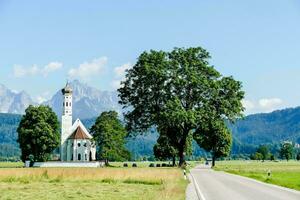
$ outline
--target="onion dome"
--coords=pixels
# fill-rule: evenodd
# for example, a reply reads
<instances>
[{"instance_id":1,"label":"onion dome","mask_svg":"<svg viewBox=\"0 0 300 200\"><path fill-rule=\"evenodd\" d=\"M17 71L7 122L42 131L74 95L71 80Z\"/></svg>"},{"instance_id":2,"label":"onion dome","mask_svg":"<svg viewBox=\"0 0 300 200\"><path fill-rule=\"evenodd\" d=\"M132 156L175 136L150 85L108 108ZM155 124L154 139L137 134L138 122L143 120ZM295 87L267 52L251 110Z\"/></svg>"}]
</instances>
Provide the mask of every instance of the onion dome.
<instances>
[{"instance_id":1,"label":"onion dome","mask_svg":"<svg viewBox=\"0 0 300 200\"><path fill-rule=\"evenodd\" d=\"M73 91L68 81L66 85L61 91L62 91L63 95L67 93L72 93Z\"/></svg>"}]
</instances>

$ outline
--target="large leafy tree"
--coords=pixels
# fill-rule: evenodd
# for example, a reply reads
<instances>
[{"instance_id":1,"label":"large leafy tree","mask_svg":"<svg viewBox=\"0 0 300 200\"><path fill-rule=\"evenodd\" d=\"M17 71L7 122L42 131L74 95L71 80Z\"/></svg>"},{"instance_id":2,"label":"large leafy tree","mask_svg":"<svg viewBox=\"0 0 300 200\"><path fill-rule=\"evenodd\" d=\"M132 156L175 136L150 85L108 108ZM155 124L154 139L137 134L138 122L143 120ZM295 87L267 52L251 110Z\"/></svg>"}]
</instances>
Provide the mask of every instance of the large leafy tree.
<instances>
[{"instance_id":1,"label":"large leafy tree","mask_svg":"<svg viewBox=\"0 0 300 200\"><path fill-rule=\"evenodd\" d=\"M99 158L105 160L106 165L108 165L108 161L122 161L130 159L130 153L126 150L125 145L125 139L127 135L127 132L118 118L118 113L114 111L110 111L106 112L103 112L96 120L95 124L91 127L91 132L97 145L97 154Z\"/></svg>"},{"instance_id":2,"label":"large leafy tree","mask_svg":"<svg viewBox=\"0 0 300 200\"><path fill-rule=\"evenodd\" d=\"M25 114L22 118L20 122L19 126L17 130L18 134L18 141L20 145L21 151L21 156L22 162L30 158L28 157L32 154L34 161L45 161L49 159L50 155L54 149L58 147L59 143L59 123L56 115L50 107L41 105L42 106L30 106L25 110Z\"/></svg>"},{"instance_id":3,"label":"large leafy tree","mask_svg":"<svg viewBox=\"0 0 300 200\"><path fill-rule=\"evenodd\" d=\"M140 55L137 62L132 69L128 70L126 75L126 79L119 90L120 103L128 110L125 114L128 128L131 133L141 133L153 126L157 128L160 133L168 133L168 137L172 146L178 150L179 164L183 164L188 136L201 125L203 116L212 116L232 120L240 116L243 109L241 102L244 94L241 90L241 83L235 80L231 77L222 77L220 73L211 66L208 61L210 57L208 52L200 47L195 48L177 48L170 52L156 51L145 52Z\"/></svg>"}]
</instances>

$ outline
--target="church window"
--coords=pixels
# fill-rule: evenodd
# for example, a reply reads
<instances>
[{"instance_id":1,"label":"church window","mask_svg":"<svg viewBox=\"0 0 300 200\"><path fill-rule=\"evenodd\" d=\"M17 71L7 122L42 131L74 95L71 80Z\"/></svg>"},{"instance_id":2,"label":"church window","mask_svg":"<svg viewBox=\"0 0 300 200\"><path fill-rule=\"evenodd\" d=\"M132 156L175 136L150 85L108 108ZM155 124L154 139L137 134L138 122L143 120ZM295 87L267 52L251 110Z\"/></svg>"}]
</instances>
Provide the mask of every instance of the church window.
<instances>
[{"instance_id":1,"label":"church window","mask_svg":"<svg viewBox=\"0 0 300 200\"><path fill-rule=\"evenodd\" d=\"M81 154L78 154L78 161L82 160L81 159Z\"/></svg>"},{"instance_id":2,"label":"church window","mask_svg":"<svg viewBox=\"0 0 300 200\"><path fill-rule=\"evenodd\" d=\"M73 153L71 156L71 160L73 161Z\"/></svg>"},{"instance_id":3,"label":"church window","mask_svg":"<svg viewBox=\"0 0 300 200\"><path fill-rule=\"evenodd\" d=\"M87 143L85 141L84 146L85 147L87 147Z\"/></svg>"},{"instance_id":4,"label":"church window","mask_svg":"<svg viewBox=\"0 0 300 200\"><path fill-rule=\"evenodd\" d=\"M82 144L78 143L78 147L82 146L80 145Z\"/></svg>"},{"instance_id":5,"label":"church window","mask_svg":"<svg viewBox=\"0 0 300 200\"><path fill-rule=\"evenodd\" d=\"M65 105L63 101L63 103L63 108Z\"/></svg>"},{"instance_id":6,"label":"church window","mask_svg":"<svg viewBox=\"0 0 300 200\"><path fill-rule=\"evenodd\" d=\"M85 160L87 160L87 154L85 154Z\"/></svg>"},{"instance_id":7,"label":"church window","mask_svg":"<svg viewBox=\"0 0 300 200\"><path fill-rule=\"evenodd\" d=\"M69 106L71 106L71 102L70 101Z\"/></svg>"},{"instance_id":8,"label":"church window","mask_svg":"<svg viewBox=\"0 0 300 200\"><path fill-rule=\"evenodd\" d=\"M66 102L66 107L68 107L68 102Z\"/></svg>"}]
</instances>

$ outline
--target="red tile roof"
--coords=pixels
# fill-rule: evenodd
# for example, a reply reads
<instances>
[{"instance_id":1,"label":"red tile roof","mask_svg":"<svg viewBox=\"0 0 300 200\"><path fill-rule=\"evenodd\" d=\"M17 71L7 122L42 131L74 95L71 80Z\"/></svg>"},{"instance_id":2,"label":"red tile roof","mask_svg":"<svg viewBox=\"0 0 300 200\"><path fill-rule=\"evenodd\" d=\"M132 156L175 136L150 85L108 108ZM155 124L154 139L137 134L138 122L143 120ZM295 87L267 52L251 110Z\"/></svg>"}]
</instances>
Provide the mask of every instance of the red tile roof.
<instances>
[{"instance_id":1,"label":"red tile roof","mask_svg":"<svg viewBox=\"0 0 300 200\"><path fill-rule=\"evenodd\" d=\"M79 125L76 130L73 132L69 138L70 139L89 139L89 138L86 134L81 128Z\"/></svg>"}]
</instances>

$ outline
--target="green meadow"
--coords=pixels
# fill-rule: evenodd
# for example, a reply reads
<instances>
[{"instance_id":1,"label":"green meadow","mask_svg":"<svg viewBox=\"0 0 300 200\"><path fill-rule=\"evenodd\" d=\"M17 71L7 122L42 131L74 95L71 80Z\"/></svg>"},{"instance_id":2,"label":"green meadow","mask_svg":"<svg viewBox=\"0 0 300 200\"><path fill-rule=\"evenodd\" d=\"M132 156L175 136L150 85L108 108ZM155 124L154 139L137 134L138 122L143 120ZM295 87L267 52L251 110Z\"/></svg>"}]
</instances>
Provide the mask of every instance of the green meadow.
<instances>
[{"instance_id":1,"label":"green meadow","mask_svg":"<svg viewBox=\"0 0 300 200\"><path fill-rule=\"evenodd\" d=\"M20 163L0 163L0 198L8 200L19 199L42 199L52 200L65 199L87 199L91 200L96 199L108 199L113 200L117 199L132 200L145 199L143 200L154 199L161 199L166 200L168 199L181 200L185 199L185 191L188 181L183 178L182 170L178 168L152 168L146 167L146 164L141 165L137 168L127 167L129 168L118 167L122 163L115 163L116 167L96 168L20 168Z\"/></svg>"},{"instance_id":2,"label":"green meadow","mask_svg":"<svg viewBox=\"0 0 300 200\"><path fill-rule=\"evenodd\" d=\"M290 162L283 161L277 162L267 161L263 162L259 161L218 161L214 169L217 170L223 171L234 174L240 175L251 178L261 181L293 189L300 190L300 162L294 161L288 161ZM268 173L269 170L271 172L269 177Z\"/></svg>"}]
</instances>

